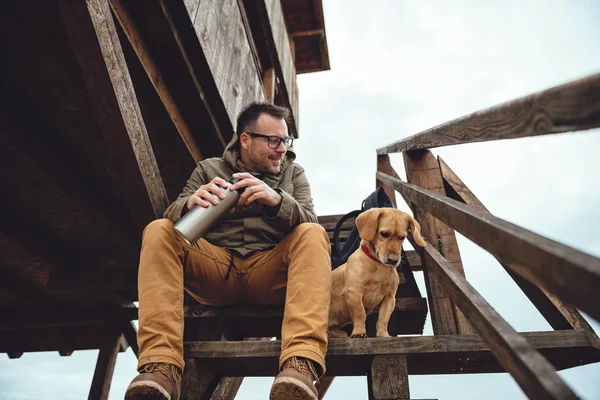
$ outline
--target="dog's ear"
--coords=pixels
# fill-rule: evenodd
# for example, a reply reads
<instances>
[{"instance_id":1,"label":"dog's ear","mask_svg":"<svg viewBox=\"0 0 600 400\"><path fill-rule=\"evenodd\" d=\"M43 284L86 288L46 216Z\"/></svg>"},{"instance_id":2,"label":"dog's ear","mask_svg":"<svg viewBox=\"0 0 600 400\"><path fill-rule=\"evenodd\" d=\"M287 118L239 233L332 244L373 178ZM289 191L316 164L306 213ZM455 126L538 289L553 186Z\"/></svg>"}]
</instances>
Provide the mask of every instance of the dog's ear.
<instances>
[{"instance_id":1,"label":"dog's ear","mask_svg":"<svg viewBox=\"0 0 600 400\"><path fill-rule=\"evenodd\" d=\"M360 214L356 219L356 225L358 229L360 237L366 241L370 241L374 239L376 235L378 226L378 220L381 213L383 209L377 208L372 208Z\"/></svg>"},{"instance_id":2,"label":"dog's ear","mask_svg":"<svg viewBox=\"0 0 600 400\"><path fill-rule=\"evenodd\" d=\"M409 222L412 234L415 241L418 245L422 247L426 247L426 243L422 237L420 231L420 226L418 222L411 216L409 214L408 219L409 217Z\"/></svg>"}]
</instances>

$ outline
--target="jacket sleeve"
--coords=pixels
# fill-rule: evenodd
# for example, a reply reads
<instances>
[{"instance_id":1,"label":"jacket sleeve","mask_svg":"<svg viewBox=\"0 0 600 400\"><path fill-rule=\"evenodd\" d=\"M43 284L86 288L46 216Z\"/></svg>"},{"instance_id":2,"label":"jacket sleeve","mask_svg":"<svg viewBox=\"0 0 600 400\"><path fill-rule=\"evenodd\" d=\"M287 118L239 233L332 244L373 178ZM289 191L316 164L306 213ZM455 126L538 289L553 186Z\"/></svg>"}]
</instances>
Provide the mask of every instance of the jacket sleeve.
<instances>
[{"instance_id":1,"label":"jacket sleeve","mask_svg":"<svg viewBox=\"0 0 600 400\"><path fill-rule=\"evenodd\" d=\"M298 167L292 178L293 188L293 195L281 190L278 191L282 197L282 201L276 215L268 218L276 218L286 220L292 228L302 223L319 223L315 212L309 183L304 171L301 167Z\"/></svg>"},{"instance_id":2,"label":"jacket sleeve","mask_svg":"<svg viewBox=\"0 0 600 400\"><path fill-rule=\"evenodd\" d=\"M178 197L164 212L163 217L171 219L173 222L177 222L183 215L184 208L188 200L200 186L208 182L205 172L201 164L199 164L192 173L183 190Z\"/></svg>"}]
</instances>

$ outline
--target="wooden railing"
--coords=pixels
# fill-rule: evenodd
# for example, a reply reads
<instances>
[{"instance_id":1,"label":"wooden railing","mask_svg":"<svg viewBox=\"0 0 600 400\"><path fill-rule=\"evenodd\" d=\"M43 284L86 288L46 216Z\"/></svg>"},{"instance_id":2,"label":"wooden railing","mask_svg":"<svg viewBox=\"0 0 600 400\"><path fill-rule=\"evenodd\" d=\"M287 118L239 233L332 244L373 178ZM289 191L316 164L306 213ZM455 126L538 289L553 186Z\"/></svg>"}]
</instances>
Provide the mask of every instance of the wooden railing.
<instances>
[{"instance_id":1,"label":"wooden railing","mask_svg":"<svg viewBox=\"0 0 600 400\"><path fill-rule=\"evenodd\" d=\"M596 350L600 348L598 337L577 310L578 307L600 322L600 259L532 232L492 215L442 159L436 159L428 149L440 146L550 134L595 128L600 126L600 73L475 113L430 129L377 150L377 182L394 199L395 190L402 195L420 223L428 246L419 250L423 265L434 332L438 334L451 333L467 333L471 327L479 334L503 368L511 374L527 395L533 398L576 398L575 394L557 375L553 365L522 335L515 331L466 280L454 235L454 229L494 255L554 329L573 329L586 332ZM401 180L390 164L389 153L403 152L408 183Z\"/></svg>"}]
</instances>

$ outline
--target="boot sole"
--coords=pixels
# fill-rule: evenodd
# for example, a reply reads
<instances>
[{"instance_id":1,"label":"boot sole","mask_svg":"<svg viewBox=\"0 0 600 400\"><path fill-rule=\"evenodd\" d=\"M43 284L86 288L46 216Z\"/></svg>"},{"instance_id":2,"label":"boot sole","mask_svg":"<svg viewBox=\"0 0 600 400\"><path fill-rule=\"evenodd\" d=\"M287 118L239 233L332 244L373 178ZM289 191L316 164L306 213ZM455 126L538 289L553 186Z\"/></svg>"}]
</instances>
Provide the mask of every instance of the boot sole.
<instances>
[{"instance_id":1,"label":"boot sole","mask_svg":"<svg viewBox=\"0 0 600 400\"><path fill-rule=\"evenodd\" d=\"M170 394L166 392L164 388L155 382L151 381L139 381L131 384L128 388L125 395L125 400L171 400Z\"/></svg>"},{"instance_id":2,"label":"boot sole","mask_svg":"<svg viewBox=\"0 0 600 400\"><path fill-rule=\"evenodd\" d=\"M280 377L275 380L272 386L269 399L272 400L318 400L317 396L315 396L313 391L305 384L300 380L290 377Z\"/></svg>"}]
</instances>

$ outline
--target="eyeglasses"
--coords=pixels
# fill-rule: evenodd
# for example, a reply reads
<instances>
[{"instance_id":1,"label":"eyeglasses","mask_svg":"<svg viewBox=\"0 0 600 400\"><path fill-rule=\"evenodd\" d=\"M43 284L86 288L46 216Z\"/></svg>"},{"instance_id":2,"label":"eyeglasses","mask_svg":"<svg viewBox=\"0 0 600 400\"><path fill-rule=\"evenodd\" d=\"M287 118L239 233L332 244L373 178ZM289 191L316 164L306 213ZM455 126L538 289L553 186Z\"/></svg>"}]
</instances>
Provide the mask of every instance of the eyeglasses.
<instances>
[{"instance_id":1,"label":"eyeglasses","mask_svg":"<svg viewBox=\"0 0 600 400\"><path fill-rule=\"evenodd\" d=\"M245 132L252 137L258 137L267 139L269 148L275 149L279 147L282 142L287 150L292 146L294 138L290 137L286 137L270 136L256 133L252 132Z\"/></svg>"}]
</instances>

